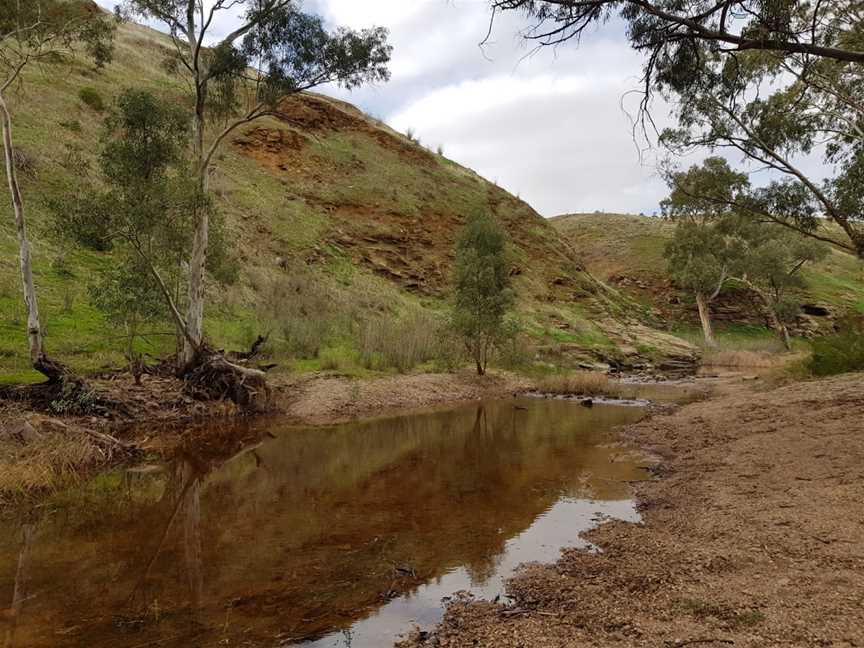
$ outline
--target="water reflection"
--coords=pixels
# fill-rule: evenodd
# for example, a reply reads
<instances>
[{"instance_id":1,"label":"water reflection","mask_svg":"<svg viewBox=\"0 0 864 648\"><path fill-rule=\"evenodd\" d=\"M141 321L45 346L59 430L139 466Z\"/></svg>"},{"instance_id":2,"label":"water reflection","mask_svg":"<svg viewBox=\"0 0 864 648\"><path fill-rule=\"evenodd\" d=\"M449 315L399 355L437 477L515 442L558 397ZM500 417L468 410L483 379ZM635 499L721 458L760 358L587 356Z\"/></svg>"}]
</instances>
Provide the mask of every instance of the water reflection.
<instances>
[{"instance_id":1,"label":"water reflection","mask_svg":"<svg viewBox=\"0 0 864 648\"><path fill-rule=\"evenodd\" d=\"M316 646L385 646L414 623L433 623L440 614L440 599L464 588L492 598L501 591L503 579L522 561L555 559L561 547L579 543L578 532L590 527L597 514L627 518L635 516L625 481L643 477L637 456L610 441L605 432L613 425L635 420L642 415L637 408L604 406L589 410L567 402L526 400L489 403L419 416L377 420L323 429L282 427L270 421L239 432L271 437L229 458L186 454L162 469L110 474L61 497L33 534L22 536L21 524L0 526L0 601L19 601L7 644L18 646L269 646L299 643ZM26 596L19 588L19 563L29 564Z\"/></svg>"}]
</instances>

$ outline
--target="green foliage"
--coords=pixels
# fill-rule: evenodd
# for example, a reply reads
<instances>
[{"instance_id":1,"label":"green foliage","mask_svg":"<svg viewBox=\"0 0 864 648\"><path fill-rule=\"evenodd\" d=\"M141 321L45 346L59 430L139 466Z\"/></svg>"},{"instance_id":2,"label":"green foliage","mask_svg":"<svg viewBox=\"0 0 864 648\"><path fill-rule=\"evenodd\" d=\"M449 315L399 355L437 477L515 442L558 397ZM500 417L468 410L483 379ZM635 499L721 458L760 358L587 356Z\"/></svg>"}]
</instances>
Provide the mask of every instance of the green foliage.
<instances>
[{"instance_id":1,"label":"green foliage","mask_svg":"<svg viewBox=\"0 0 864 648\"><path fill-rule=\"evenodd\" d=\"M508 326L504 319L514 302L514 295L510 285L510 264L505 233L499 224L485 212L480 212L470 217L457 242L455 270L455 303L452 315L452 327L463 339L481 375L485 372L491 352L505 339L513 333L513 328Z\"/></svg>"},{"instance_id":2,"label":"green foliage","mask_svg":"<svg viewBox=\"0 0 864 648\"><path fill-rule=\"evenodd\" d=\"M185 158L189 130L185 112L145 91L129 89L121 93L103 125L99 163L104 189L93 187L86 176L88 169L84 164L71 201L55 200L50 203L55 217L55 231L92 249L105 250L117 246L119 259L115 266L103 273L92 293L94 303L112 323L124 326L127 339L127 355L132 360L134 342L142 324L169 310L172 300L170 287L177 285L190 240L189 213L211 208L188 179L188 163Z\"/></svg>"},{"instance_id":3,"label":"green foliage","mask_svg":"<svg viewBox=\"0 0 864 648\"><path fill-rule=\"evenodd\" d=\"M67 416L70 415L88 415L92 413L99 400L96 391L89 389L82 389L80 385L71 381L63 384L60 395L50 403L50 408L54 414Z\"/></svg>"},{"instance_id":4,"label":"green foliage","mask_svg":"<svg viewBox=\"0 0 864 648\"><path fill-rule=\"evenodd\" d=\"M89 87L84 87L79 92L79 99L86 105L97 112L103 112L105 109L105 105L101 95L95 88Z\"/></svg>"},{"instance_id":5,"label":"green foliage","mask_svg":"<svg viewBox=\"0 0 864 648\"><path fill-rule=\"evenodd\" d=\"M755 224L751 222L742 231L746 249L740 261L739 272L742 284L754 291L766 307L782 325L793 321L799 310L798 305L790 296L790 290L797 288L803 288L805 284L801 272L805 265L823 260L830 253L826 245L775 224Z\"/></svg>"},{"instance_id":6,"label":"green foliage","mask_svg":"<svg viewBox=\"0 0 864 648\"><path fill-rule=\"evenodd\" d=\"M157 20L168 25L177 45L170 54L165 68L169 73L183 76L190 70L203 71L200 82L208 118L220 121L235 116L238 111L255 116L272 108L287 95L331 83L350 89L368 83L388 81L390 75L387 67L392 49L387 43L388 30L378 27L358 31L340 27L328 33L321 16L304 12L293 2L280 3L238 0L231 5L233 11L244 16L243 27L210 48L200 51L190 51L185 33L190 28L185 5L174 0L124 0L120 14ZM191 37L206 39L211 23L193 24ZM253 85L248 84L248 70L257 69L259 76ZM215 13L226 10L225 6L216 6Z\"/></svg>"},{"instance_id":7,"label":"green foliage","mask_svg":"<svg viewBox=\"0 0 864 648\"><path fill-rule=\"evenodd\" d=\"M531 344L524 323L512 317L505 320L501 337L498 347L496 363L507 370L519 370L527 368L533 363L535 356L535 351Z\"/></svg>"},{"instance_id":8,"label":"green foliage","mask_svg":"<svg viewBox=\"0 0 864 648\"><path fill-rule=\"evenodd\" d=\"M770 169L777 180L750 192L738 205L754 217L771 220L816 236L823 215L840 226L835 245L864 259L864 134L861 127L864 92L864 48L860 0L805 2L791 0L652 0L648 2L613 0L587 0L579 3L550 0L492 0L496 9L525 11L535 22L530 32L541 44L557 46L570 39L577 40L595 25L623 20L632 47L644 55L644 87L647 96L641 105L643 126L653 122L648 112L655 94L672 103L678 126L663 133L660 139L675 155L707 150L731 151L756 167ZM821 172L809 176L797 160L816 151L823 153L829 177L823 181Z\"/></svg>"},{"instance_id":9,"label":"green foliage","mask_svg":"<svg viewBox=\"0 0 864 648\"><path fill-rule=\"evenodd\" d=\"M81 49L93 60L98 68L110 63L113 57L113 42L115 27L112 20L86 0L0 0L0 50L4 51L0 59L0 68L13 69L23 62L55 62L73 49Z\"/></svg>"},{"instance_id":10,"label":"green foliage","mask_svg":"<svg viewBox=\"0 0 864 648\"><path fill-rule=\"evenodd\" d=\"M709 158L701 165L696 165L684 172L672 172L666 177L671 189L670 196L661 203L663 214L676 223L675 233L666 248L665 254L672 277L679 285L707 296L717 295L735 272L745 250L739 236L741 221L739 214L727 204L749 184L746 176L733 172L723 158Z\"/></svg>"},{"instance_id":11,"label":"green foliage","mask_svg":"<svg viewBox=\"0 0 864 648\"><path fill-rule=\"evenodd\" d=\"M91 303L106 316L106 320L124 332L126 340L126 355L131 362L135 359L134 344L145 325L167 320L167 311L164 299L146 263L138 256L126 256L101 273L98 279L89 287Z\"/></svg>"},{"instance_id":12,"label":"green foliage","mask_svg":"<svg viewBox=\"0 0 864 648\"><path fill-rule=\"evenodd\" d=\"M846 324L846 330L836 335L817 338L812 341L812 355L808 363L808 368L811 373L817 376L824 376L857 371L864 371L864 321L860 320Z\"/></svg>"}]
</instances>

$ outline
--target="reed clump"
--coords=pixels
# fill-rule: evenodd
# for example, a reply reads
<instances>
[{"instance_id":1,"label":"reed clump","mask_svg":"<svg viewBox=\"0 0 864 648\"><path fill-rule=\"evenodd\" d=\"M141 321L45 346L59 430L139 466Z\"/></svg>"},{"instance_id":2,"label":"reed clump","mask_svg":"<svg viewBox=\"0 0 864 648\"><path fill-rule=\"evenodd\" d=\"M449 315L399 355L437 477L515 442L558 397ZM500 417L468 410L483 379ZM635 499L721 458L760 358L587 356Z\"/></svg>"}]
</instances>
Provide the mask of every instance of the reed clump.
<instances>
[{"instance_id":1,"label":"reed clump","mask_svg":"<svg viewBox=\"0 0 864 648\"><path fill-rule=\"evenodd\" d=\"M601 396L618 397L621 392L621 386L611 381L606 373L587 371L578 371L565 374L557 374L546 377L540 380L537 386L539 391L543 393L558 395Z\"/></svg>"}]
</instances>

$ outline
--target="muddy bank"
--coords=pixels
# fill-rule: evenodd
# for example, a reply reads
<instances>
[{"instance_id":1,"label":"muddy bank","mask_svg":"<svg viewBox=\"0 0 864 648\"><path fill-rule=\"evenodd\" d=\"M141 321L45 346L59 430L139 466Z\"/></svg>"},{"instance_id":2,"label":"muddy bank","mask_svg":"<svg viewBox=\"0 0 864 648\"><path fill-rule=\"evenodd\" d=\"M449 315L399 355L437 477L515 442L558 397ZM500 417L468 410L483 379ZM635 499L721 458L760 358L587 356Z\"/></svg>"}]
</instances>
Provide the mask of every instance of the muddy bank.
<instances>
[{"instance_id":1,"label":"muddy bank","mask_svg":"<svg viewBox=\"0 0 864 648\"><path fill-rule=\"evenodd\" d=\"M526 378L503 372L480 377L470 371L453 374L427 374L391 376L361 380L322 376L308 377L280 384L277 406L294 422L317 425L335 424L357 418L388 415L413 410L418 410L462 402L511 396L532 388L533 382Z\"/></svg>"},{"instance_id":2,"label":"muddy bank","mask_svg":"<svg viewBox=\"0 0 864 648\"><path fill-rule=\"evenodd\" d=\"M742 387L727 389L724 395L630 427L624 434L659 457L658 479L636 485L645 523L639 526L612 522L588 534L588 539L603 548L599 555L569 549L557 564L528 566L508 585L511 598L500 604L464 601L453 603L436 633L412 638L405 646L562 647L580 645L609 646L864 646L864 376L854 375L813 383L803 383L757 394Z\"/></svg>"},{"instance_id":3,"label":"muddy bank","mask_svg":"<svg viewBox=\"0 0 864 648\"><path fill-rule=\"evenodd\" d=\"M167 377L145 376L142 385L136 386L130 375L120 374L110 379L94 379L89 382L100 393L123 405L123 413L110 417L56 416L33 411L21 402L0 399L0 505L71 484L81 477L120 462L133 461L144 453L169 455L186 443L212 443L213 439L201 438L194 423L238 416L241 412L228 401L201 402L186 395L182 381ZM307 424L333 424L356 418L382 415L468 401L507 396L529 388L530 382L514 375L502 373L481 378L468 373L391 376L359 380L320 375L296 377L272 376L273 410L293 422ZM123 444L134 446L134 452L127 452Z\"/></svg>"}]
</instances>

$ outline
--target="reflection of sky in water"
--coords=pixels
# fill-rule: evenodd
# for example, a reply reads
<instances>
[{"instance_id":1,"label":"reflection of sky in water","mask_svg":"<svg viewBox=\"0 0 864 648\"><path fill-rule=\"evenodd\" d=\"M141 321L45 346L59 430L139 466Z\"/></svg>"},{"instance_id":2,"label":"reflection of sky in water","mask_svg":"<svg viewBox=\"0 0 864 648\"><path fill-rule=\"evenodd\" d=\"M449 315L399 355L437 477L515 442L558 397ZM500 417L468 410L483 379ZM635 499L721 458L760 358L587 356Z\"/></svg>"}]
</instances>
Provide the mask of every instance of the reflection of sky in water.
<instances>
[{"instance_id":1,"label":"reflection of sky in water","mask_svg":"<svg viewBox=\"0 0 864 648\"><path fill-rule=\"evenodd\" d=\"M316 641L302 642L302 648L367 648L390 645L414 625L429 629L441 619L443 612L442 599L460 591L466 591L478 598L491 600L500 595L503 600L505 580L514 574L519 565L529 562L554 562L559 558L561 550L568 547L590 547L589 543L579 537L579 533L591 529L606 518L637 522L640 518L632 500L604 501L577 499L564 497L539 516L529 528L506 542L504 552L495 558L493 574L478 578L459 566L409 594L392 600L371 616L357 622L349 630L333 633Z\"/></svg>"}]
</instances>

